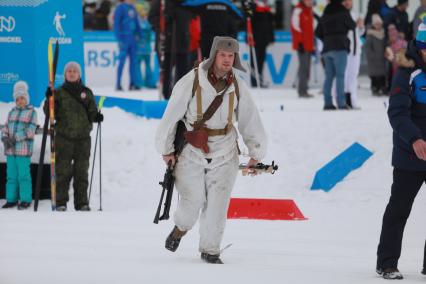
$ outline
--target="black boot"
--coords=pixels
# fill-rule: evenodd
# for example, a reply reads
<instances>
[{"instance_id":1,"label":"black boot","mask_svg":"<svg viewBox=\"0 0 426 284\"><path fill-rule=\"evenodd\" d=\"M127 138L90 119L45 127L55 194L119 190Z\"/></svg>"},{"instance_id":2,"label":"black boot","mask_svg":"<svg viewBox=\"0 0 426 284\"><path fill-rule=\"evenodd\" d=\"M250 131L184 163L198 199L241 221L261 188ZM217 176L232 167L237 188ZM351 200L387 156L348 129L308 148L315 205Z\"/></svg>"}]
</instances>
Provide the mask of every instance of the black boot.
<instances>
[{"instance_id":1,"label":"black boot","mask_svg":"<svg viewBox=\"0 0 426 284\"><path fill-rule=\"evenodd\" d=\"M89 205L83 205L79 207L74 208L78 211L91 211L91 207L90 209Z\"/></svg>"},{"instance_id":2,"label":"black boot","mask_svg":"<svg viewBox=\"0 0 426 284\"><path fill-rule=\"evenodd\" d=\"M17 202L9 202L5 203L2 207L3 209L12 208L16 206L17 204Z\"/></svg>"},{"instance_id":3,"label":"black boot","mask_svg":"<svg viewBox=\"0 0 426 284\"><path fill-rule=\"evenodd\" d=\"M351 99L351 93L347 92L349 93L345 93L346 100L346 104L351 108L353 108L352 102Z\"/></svg>"},{"instance_id":4,"label":"black boot","mask_svg":"<svg viewBox=\"0 0 426 284\"><path fill-rule=\"evenodd\" d=\"M206 253L201 253L201 259L208 263L215 264L223 264L222 259L221 261L220 256L218 253L217 255L213 255Z\"/></svg>"},{"instance_id":5,"label":"black boot","mask_svg":"<svg viewBox=\"0 0 426 284\"><path fill-rule=\"evenodd\" d=\"M134 85L130 85L129 88L129 90L139 90L142 89L138 86Z\"/></svg>"},{"instance_id":6,"label":"black boot","mask_svg":"<svg viewBox=\"0 0 426 284\"><path fill-rule=\"evenodd\" d=\"M387 269L382 269L382 273L381 274L384 279L391 280L401 280L403 279L403 275L401 274L397 268L385 268Z\"/></svg>"},{"instance_id":7,"label":"black boot","mask_svg":"<svg viewBox=\"0 0 426 284\"><path fill-rule=\"evenodd\" d=\"M31 203L27 202L21 202L20 204L19 202L18 209L19 210L24 210L30 207Z\"/></svg>"},{"instance_id":8,"label":"black boot","mask_svg":"<svg viewBox=\"0 0 426 284\"><path fill-rule=\"evenodd\" d=\"M181 231L175 226L167 238L165 242L165 248L173 252L175 252L177 249L180 243L181 239L186 233L186 231Z\"/></svg>"},{"instance_id":9,"label":"black boot","mask_svg":"<svg viewBox=\"0 0 426 284\"><path fill-rule=\"evenodd\" d=\"M423 265L423 269L421 273L424 275L426 275L426 240L425 242L424 252Z\"/></svg>"},{"instance_id":10,"label":"black boot","mask_svg":"<svg viewBox=\"0 0 426 284\"><path fill-rule=\"evenodd\" d=\"M333 105L325 105L323 108L323 110L327 111L330 110L336 110L337 108Z\"/></svg>"}]
</instances>

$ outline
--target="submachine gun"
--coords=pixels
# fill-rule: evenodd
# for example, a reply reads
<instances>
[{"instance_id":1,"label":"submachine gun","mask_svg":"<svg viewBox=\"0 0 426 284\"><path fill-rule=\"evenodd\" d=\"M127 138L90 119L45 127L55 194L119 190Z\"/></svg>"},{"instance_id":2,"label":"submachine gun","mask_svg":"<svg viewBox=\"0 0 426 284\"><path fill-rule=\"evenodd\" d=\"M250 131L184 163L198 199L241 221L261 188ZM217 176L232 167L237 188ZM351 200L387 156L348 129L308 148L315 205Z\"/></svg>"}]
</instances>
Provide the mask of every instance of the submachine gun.
<instances>
[{"instance_id":1,"label":"submachine gun","mask_svg":"<svg viewBox=\"0 0 426 284\"><path fill-rule=\"evenodd\" d=\"M168 220L171 206L174 186L175 179L174 174L174 170L176 166L178 156L182 151L186 143L184 136L186 129L185 125L183 121L178 121L177 128L174 143L176 162L173 167L170 161L164 175L163 181L158 182L162 186L162 191L160 199L154 219L153 223L158 224L162 220ZM164 207L162 215L161 210L164 197L165 195Z\"/></svg>"}]
</instances>

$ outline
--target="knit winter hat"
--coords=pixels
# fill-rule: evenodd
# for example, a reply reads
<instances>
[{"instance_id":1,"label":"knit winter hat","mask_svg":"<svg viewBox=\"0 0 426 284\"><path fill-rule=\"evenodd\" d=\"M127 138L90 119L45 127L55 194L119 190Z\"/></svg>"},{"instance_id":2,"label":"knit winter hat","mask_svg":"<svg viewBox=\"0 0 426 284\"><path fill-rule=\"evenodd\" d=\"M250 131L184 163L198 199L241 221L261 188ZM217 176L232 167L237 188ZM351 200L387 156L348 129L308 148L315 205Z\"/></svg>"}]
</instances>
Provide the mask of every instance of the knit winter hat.
<instances>
[{"instance_id":1,"label":"knit winter hat","mask_svg":"<svg viewBox=\"0 0 426 284\"><path fill-rule=\"evenodd\" d=\"M402 5L408 2L408 0L398 0L397 3L398 7L400 5Z\"/></svg>"},{"instance_id":2,"label":"knit winter hat","mask_svg":"<svg viewBox=\"0 0 426 284\"><path fill-rule=\"evenodd\" d=\"M71 61L67 63L64 68L64 76L66 72L69 68L72 68L77 69L80 75L81 78L82 72L80 64L74 61Z\"/></svg>"},{"instance_id":3,"label":"knit winter hat","mask_svg":"<svg viewBox=\"0 0 426 284\"><path fill-rule=\"evenodd\" d=\"M241 61L239 55L239 45L237 40L231 37L221 36L215 36L213 40L212 46L210 52L209 57L206 61L202 68L206 70L206 71L213 65L216 55L217 51L220 50L231 52L235 53L235 57L233 67L240 70L244 72L246 72L245 68L242 66Z\"/></svg>"},{"instance_id":4,"label":"knit winter hat","mask_svg":"<svg viewBox=\"0 0 426 284\"><path fill-rule=\"evenodd\" d=\"M19 81L17 82L16 82L13 88L13 97L15 101L19 97L24 97L26 100L28 105L30 101L30 100L28 92L28 84L24 81Z\"/></svg>"},{"instance_id":5,"label":"knit winter hat","mask_svg":"<svg viewBox=\"0 0 426 284\"><path fill-rule=\"evenodd\" d=\"M372 25L375 25L377 23L383 24L383 21L379 14L373 14L372 17Z\"/></svg>"},{"instance_id":6,"label":"knit winter hat","mask_svg":"<svg viewBox=\"0 0 426 284\"><path fill-rule=\"evenodd\" d=\"M423 22L419 25L415 41L415 44L418 49L426 49L426 17L424 17L423 20Z\"/></svg>"}]
</instances>

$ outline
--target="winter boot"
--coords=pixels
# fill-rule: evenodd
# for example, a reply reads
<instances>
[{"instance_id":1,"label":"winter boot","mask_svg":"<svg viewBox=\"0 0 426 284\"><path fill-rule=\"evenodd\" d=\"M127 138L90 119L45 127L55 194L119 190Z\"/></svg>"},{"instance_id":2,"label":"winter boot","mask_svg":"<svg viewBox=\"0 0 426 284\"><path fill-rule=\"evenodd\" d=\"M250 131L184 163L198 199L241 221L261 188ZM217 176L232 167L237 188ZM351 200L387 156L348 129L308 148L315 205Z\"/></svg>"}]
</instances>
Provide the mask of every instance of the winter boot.
<instances>
[{"instance_id":1,"label":"winter boot","mask_svg":"<svg viewBox=\"0 0 426 284\"><path fill-rule=\"evenodd\" d=\"M353 108L352 102L351 99L351 93L349 92L347 93L345 93L346 100L346 104L350 107Z\"/></svg>"},{"instance_id":2,"label":"winter boot","mask_svg":"<svg viewBox=\"0 0 426 284\"><path fill-rule=\"evenodd\" d=\"M89 205L84 205L78 208L75 209L78 211L91 211L91 207L90 209Z\"/></svg>"},{"instance_id":3,"label":"winter boot","mask_svg":"<svg viewBox=\"0 0 426 284\"><path fill-rule=\"evenodd\" d=\"M423 268L422 272L420 272L424 275L426 275L426 268Z\"/></svg>"},{"instance_id":4,"label":"winter boot","mask_svg":"<svg viewBox=\"0 0 426 284\"><path fill-rule=\"evenodd\" d=\"M349 105L345 105L343 106L339 106L338 109L341 110L351 110L352 109Z\"/></svg>"},{"instance_id":5,"label":"winter boot","mask_svg":"<svg viewBox=\"0 0 426 284\"><path fill-rule=\"evenodd\" d=\"M56 207L56 211L58 211L63 212L67 210L67 206L65 205L61 205Z\"/></svg>"},{"instance_id":6,"label":"winter boot","mask_svg":"<svg viewBox=\"0 0 426 284\"><path fill-rule=\"evenodd\" d=\"M175 252L177 249L180 243L181 239L186 233L186 231L180 231L177 226L175 226L167 238L165 244L165 248L173 252Z\"/></svg>"},{"instance_id":7,"label":"winter boot","mask_svg":"<svg viewBox=\"0 0 426 284\"><path fill-rule=\"evenodd\" d=\"M223 264L222 260L220 258L220 254L214 255L213 255L206 253L201 253L201 259L208 263L215 264Z\"/></svg>"},{"instance_id":8,"label":"winter boot","mask_svg":"<svg viewBox=\"0 0 426 284\"><path fill-rule=\"evenodd\" d=\"M401 274L397 268L387 268L380 271L382 272L381 274L384 279L393 280L399 280L403 279L403 275Z\"/></svg>"},{"instance_id":9,"label":"winter boot","mask_svg":"<svg viewBox=\"0 0 426 284\"><path fill-rule=\"evenodd\" d=\"M308 93L301 93L303 94L299 94L299 98L313 98L314 96Z\"/></svg>"},{"instance_id":10,"label":"winter boot","mask_svg":"<svg viewBox=\"0 0 426 284\"><path fill-rule=\"evenodd\" d=\"M12 208L16 206L17 204L17 202L9 202L5 203L2 207L3 209Z\"/></svg>"},{"instance_id":11,"label":"winter boot","mask_svg":"<svg viewBox=\"0 0 426 284\"><path fill-rule=\"evenodd\" d=\"M18 206L18 210L24 210L30 207L31 203L27 202L21 202Z\"/></svg>"},{"instance_id":12,"label":"winter boot","mask_svg":"<svg viewBox=\"0 0 426 284\"><path fill-rule=\"evenodd\" d=\"M327 111L330 110L336 110L337 108L333 105L325 105L323 108L323 110Z\"/></svg>"},{"instance_id":13,"label":"winter boot","mask_svg":"<svg viewBox=\"0 0 426 284\"><path fill-rule=\"evenodd\" d=\"M136 91L142 89L138 86L134 85L130 85L129 88L130 91Z\"/></svg>"}]
</instances>

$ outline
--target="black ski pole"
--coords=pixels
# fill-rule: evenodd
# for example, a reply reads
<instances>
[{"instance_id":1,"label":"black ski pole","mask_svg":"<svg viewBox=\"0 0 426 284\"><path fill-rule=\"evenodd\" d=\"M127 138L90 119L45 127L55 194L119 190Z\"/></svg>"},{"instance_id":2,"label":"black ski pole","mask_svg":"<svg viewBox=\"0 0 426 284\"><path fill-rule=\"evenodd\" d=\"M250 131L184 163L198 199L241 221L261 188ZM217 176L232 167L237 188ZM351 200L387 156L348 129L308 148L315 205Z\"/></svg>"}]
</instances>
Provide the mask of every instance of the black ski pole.
<instances>
[{"instance_id":1,"label":"black ski pole","mask_svg":"<svg viewBox=\"0 0 426 284\"><path fill-rule=\"evenodd\" d=\"M99 171L99 175L100 181L99 179L100 187L100 206L99 211L102 211L102 136L101 123L99 123L99 166L100 166Z\"/></svg>"},{"instance_id":2,"label":"black ski pole","mask_svg":"<svg viewBox=\"0 0 426 284\"><path fill-rule=\"evenodd\" d=\"M88 202L90 206L91 191L92 189L93 173L94 175L95 162L97 146L99 131L99 124L98 124L96 133L95 142L94 154L93 158L91 174L89 189L89 198Z\"/></svg>"},{"instance_id":3,"label":"black ski pole","mask_svg":"<svg viewBox=\"0 0 426 284\"><path fill-rule=\"evenodd\" d=\"M426 240L425 242L424 252L423 267L422 274L426 275Z\"/></svg>"},{"instance_id":4,"label":"black ski pole","mask_svg":"<svg viewBox=\"0 0 426 284\"><path fill-rule=\"evenodd\" d=\"M43 171L44 163L45 150L48 131L49 116L46 113L43 129L42 141L40 153L39 162L37 172L37 176L35 192L34 199L34 211L37 212L42 182Z\"/></svg>"}]
</instances>

